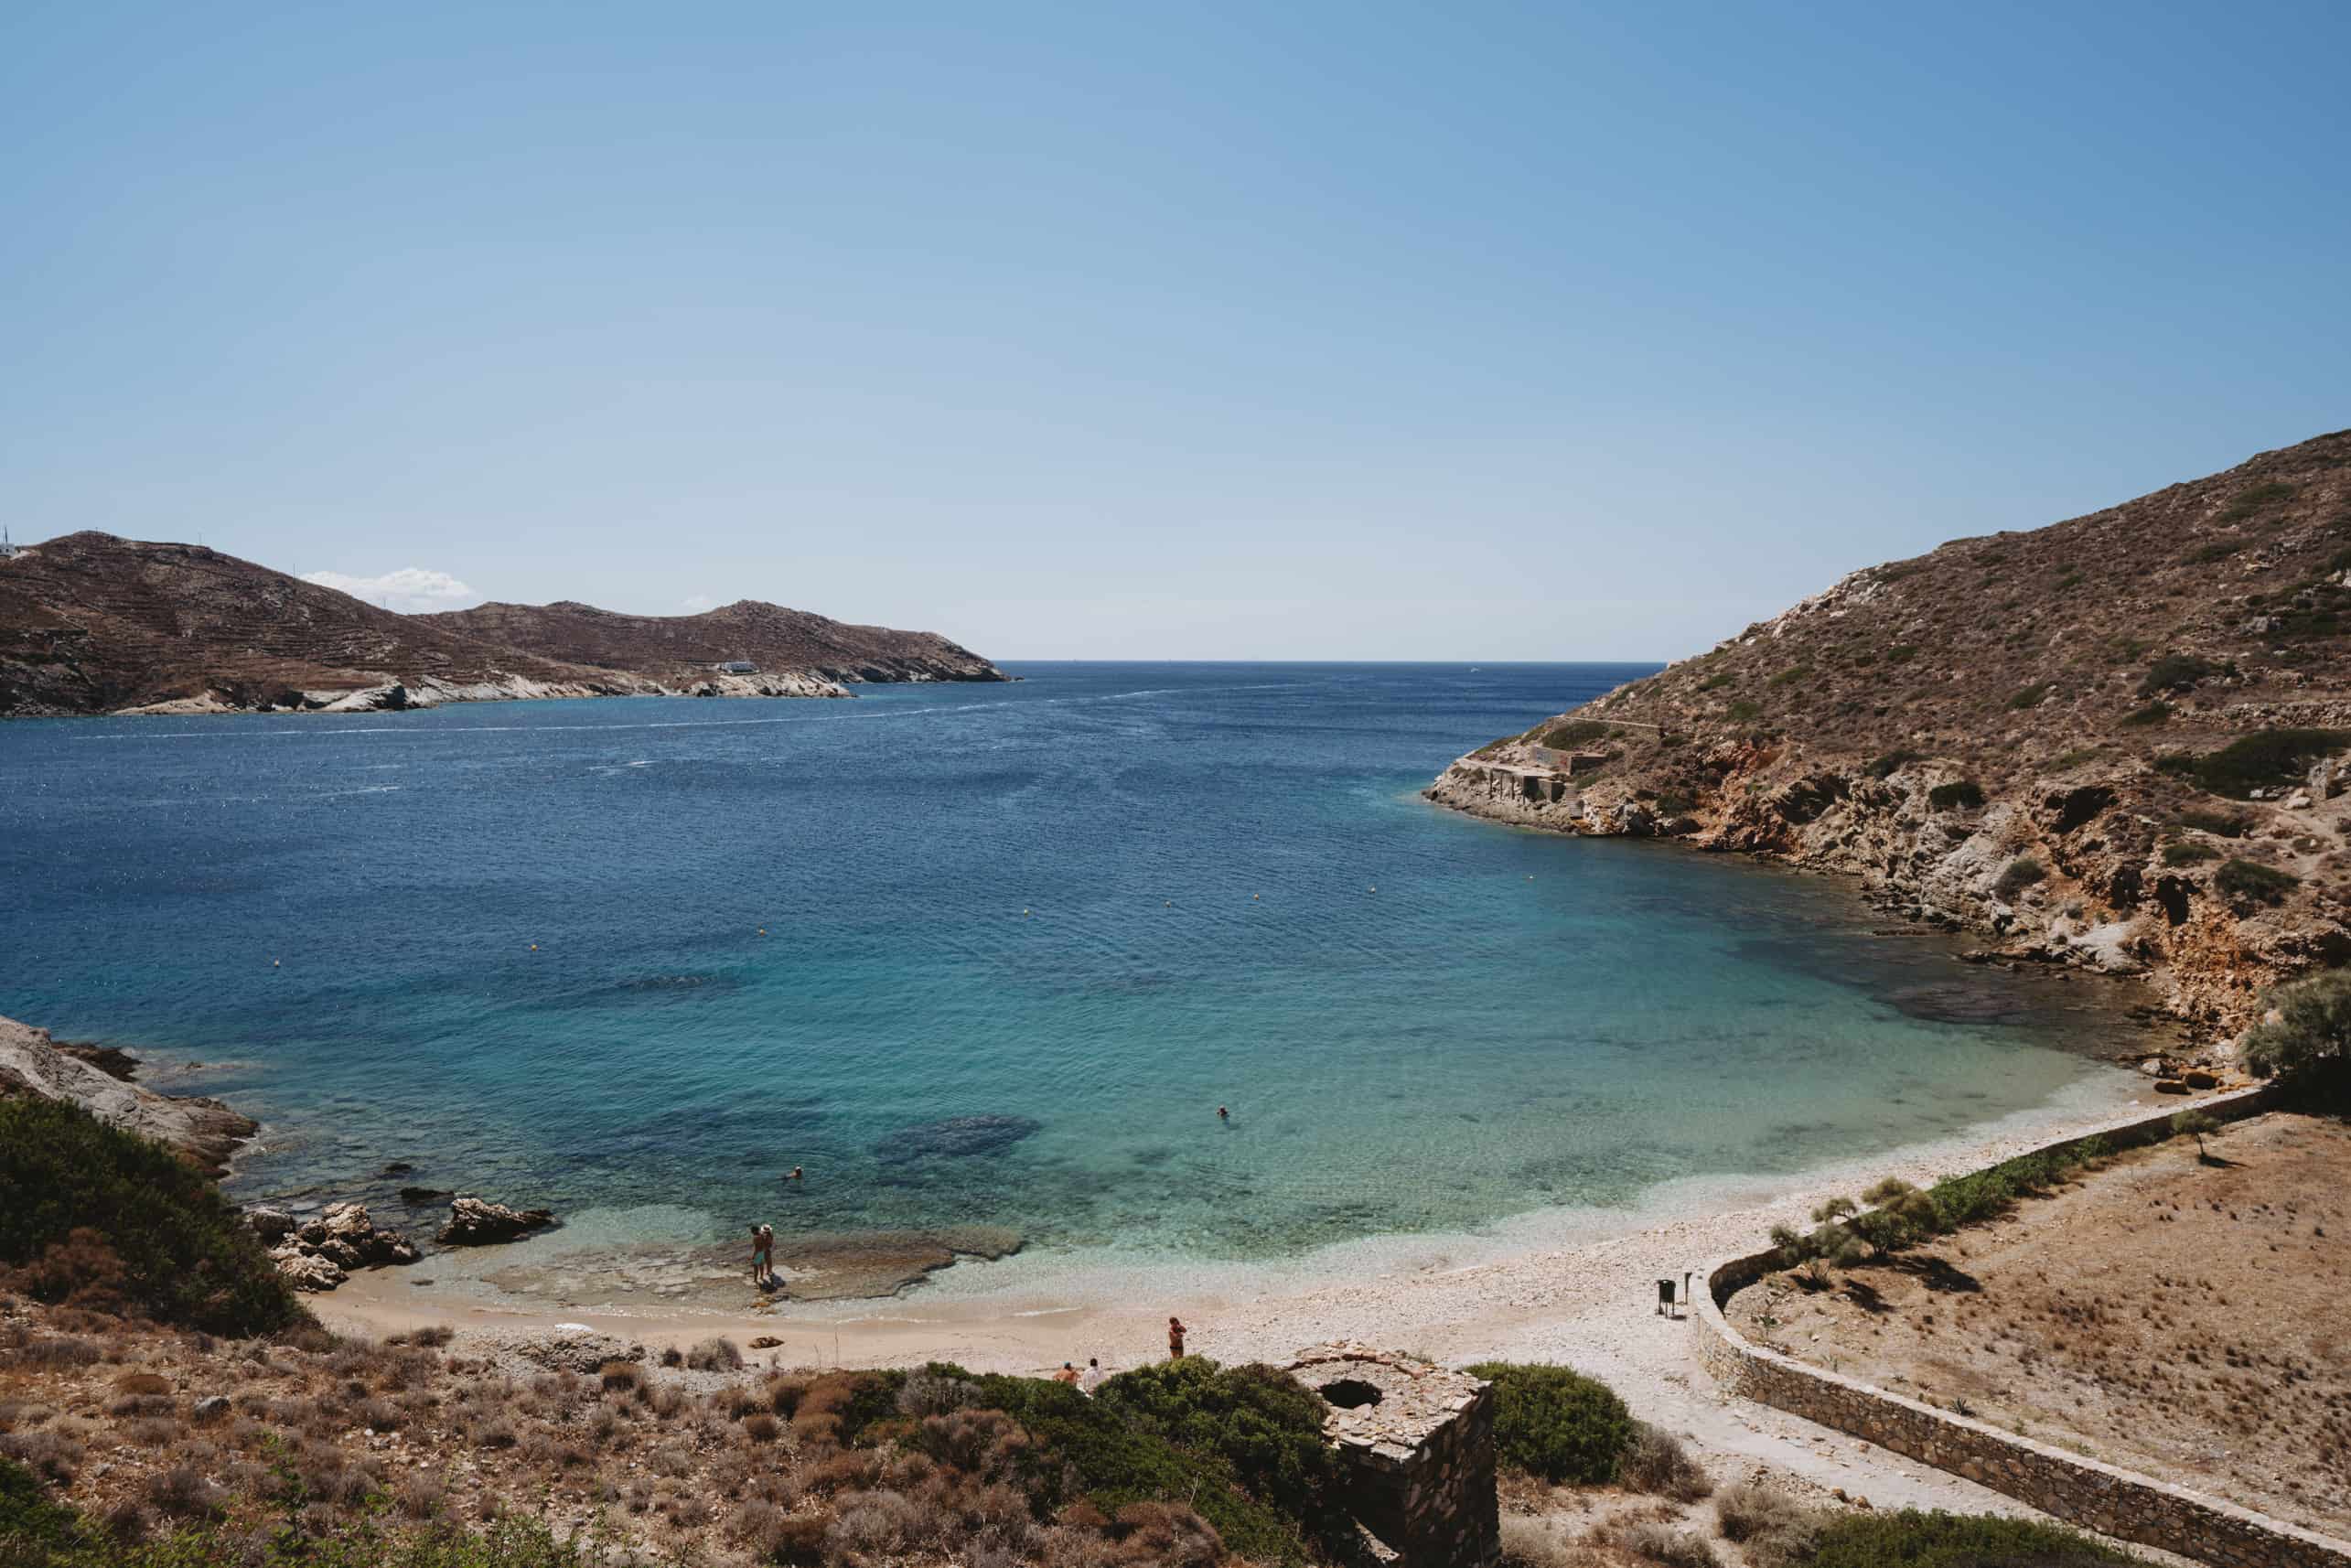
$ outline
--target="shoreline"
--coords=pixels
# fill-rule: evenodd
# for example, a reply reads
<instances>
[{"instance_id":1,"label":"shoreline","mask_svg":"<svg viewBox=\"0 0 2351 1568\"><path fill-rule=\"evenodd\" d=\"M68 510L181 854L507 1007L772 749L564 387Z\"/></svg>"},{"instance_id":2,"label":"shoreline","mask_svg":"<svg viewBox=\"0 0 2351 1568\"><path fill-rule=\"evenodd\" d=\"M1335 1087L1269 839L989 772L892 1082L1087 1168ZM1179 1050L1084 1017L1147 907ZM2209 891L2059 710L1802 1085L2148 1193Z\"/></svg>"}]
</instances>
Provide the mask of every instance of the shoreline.
<instances>
[{"instance_id":1,"label":"shoreline","mask_svg":"<svg viewBox=\"0 0 2351 1568\"><path fill-rule=\"evenodd\" d=\"M1095 1356L1113 1370L1155 1358L1171 1312L1193 1326L1192 1350L1224 1360L1283 1359L1309 1344L1351 1337L1455 1363L1494 1357L1561 1360L1617 1376L1628 1399L1690 1368L1647 1359L1648 1336L1626 1334L1628 1324L1681 1322L1657 1316L1655 1283L1761 1244L1772 1223L1804 1220L1816 1204L1890 1174L1925 1184L2161 1109L2151 1082L2117 1068L2045 1104L1961 1133L1789 1174L1695 1176L1664 1184L1632 1208L1546 1208L1504 1220L1477 1234L1374 1235L1280 1262L1223 1263L1047 1252L960 1263L896 1295L813 1302L762 1301L743 1273L737 1305L620 1300L612 1290L568 1289L550 1299L466 1289L443 1278L457 1257L473 1281L523 1261L575 1282L564 1267L563 1231L463 1254L437 1252L413 1265L368 1269L308 1304L330 1327L381 1336L438 1323L470 1331L544 1332L575 1325L657 1348L715 1337L780 1341L754 1354L785 1365L890 1366L953 1359L976 1370L1037 1372Z\"/></svg>"}]
</instances>

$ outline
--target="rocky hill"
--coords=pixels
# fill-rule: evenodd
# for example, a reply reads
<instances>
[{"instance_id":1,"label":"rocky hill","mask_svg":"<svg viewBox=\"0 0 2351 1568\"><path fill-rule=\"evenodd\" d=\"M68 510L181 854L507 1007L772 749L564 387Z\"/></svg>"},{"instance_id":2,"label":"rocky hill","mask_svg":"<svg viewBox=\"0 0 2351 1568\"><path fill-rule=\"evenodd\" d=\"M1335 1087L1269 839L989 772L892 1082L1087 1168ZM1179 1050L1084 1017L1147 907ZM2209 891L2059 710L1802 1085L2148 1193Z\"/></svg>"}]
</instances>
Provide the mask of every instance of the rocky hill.
<instances>
[{"instance_id":1,"label":"rocky hill","mask_svg":"<svg viewBox=\"0 0 2351 1568\"><path fill-rule=\"evenodd\" d=\"M406 707L461 700L627 694L847 696L829 671L854 680L1003 680L993 665L936 635L847 627L778 607L746 604L677 621L615 616L574 604L537 610L499 605L454 615L406 616L199 545L129 541L96 532L61 536L0 559L0 716L158 711L207 712ZM570 636L549 628L606 624L637 630ZM742 658L758 666L751 674L717 673L710 666ZM665 639L652 628L707 624L706 633ZM497 635L504 626L527 639L521 647Z\"/></svg>"},{"instance_id":2,"label":"rocky hill","mask_svg":"<svg viewBox=\"0 0 2351 1568\"><path fill-rule=\"evenodd\" d=\"M2257 1019L2264 985L2351 956L2351 431L2254 456L2238 467L2043 529L1957 540L1922 556L1865 569L1706 652L1457 759L1427 792L1444 804L1505 822L1583 833L1664 835L1857 875L1874 900L1915 918L1986 932L2004 954L2143 976L2169 1011L2219 1036Z\"/></svg>"},{"instance_id":3,"label":"rocky hill","mask_svg":"<svg viewBox=\"0 0 2351 1568\"><path fill-rule=\"evenodd\" d=\"M1004 677L991 662L940 636L841 623L818 615L752 600L742 600L699 615L669 618L625 615L571 601L535 607L498 603L417 618L470 637L580 665L688 680L721 662L747 660L762 670L800 670L835 682L1000 681Z\"/></svg>"}]
</instances>

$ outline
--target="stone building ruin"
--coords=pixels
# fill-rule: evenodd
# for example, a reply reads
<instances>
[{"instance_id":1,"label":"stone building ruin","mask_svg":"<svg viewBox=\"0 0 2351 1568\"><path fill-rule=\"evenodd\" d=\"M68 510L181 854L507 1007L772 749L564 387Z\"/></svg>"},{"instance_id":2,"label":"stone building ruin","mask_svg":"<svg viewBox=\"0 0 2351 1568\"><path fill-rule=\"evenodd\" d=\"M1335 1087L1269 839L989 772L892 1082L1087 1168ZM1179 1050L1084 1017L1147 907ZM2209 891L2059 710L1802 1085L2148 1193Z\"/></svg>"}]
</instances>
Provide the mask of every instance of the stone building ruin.
<instances>
[{"instance_id":1,"label":"stone building ruin","mask_svg":"<svg viewBox=\"0 0 2351 1568\"><path fill-rule=\"evenodd\" d=\"M1326 1403L1326 1435L1340 1456L1347 1477L1347 1503L1356 1519L1403 1568L1489 1568L1500 1559L1499 1523L1493 1430L1495 1398L1490 1385L1472 1376L1356 1343L1335 1343L1304 1350L1284 1369Z\"/></svg>"}]
</instances>

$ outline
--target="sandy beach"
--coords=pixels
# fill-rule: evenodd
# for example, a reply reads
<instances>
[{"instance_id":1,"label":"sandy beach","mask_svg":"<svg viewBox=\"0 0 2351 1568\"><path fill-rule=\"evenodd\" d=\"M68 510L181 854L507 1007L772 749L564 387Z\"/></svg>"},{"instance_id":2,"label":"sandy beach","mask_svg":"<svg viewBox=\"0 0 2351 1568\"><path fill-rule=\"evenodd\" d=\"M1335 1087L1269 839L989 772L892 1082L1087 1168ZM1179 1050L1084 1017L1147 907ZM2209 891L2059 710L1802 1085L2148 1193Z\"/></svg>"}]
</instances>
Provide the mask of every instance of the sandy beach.
<instances>
[{"instance_id":1,"label":"sandy beach","mask_svg":"<svg viewBox=\"0 0 2351 1568\"><path fill-rule=\"evenodd\" d=\"M1024 1283L993 1284L1022 1271L1004 1264L963 1264L894 1298L761 1306L746 1273L740 1308L522 1303L411 1284L439 1263L364 1272L312 1305L338 1330L382 1335L429 1323L504 1335L579 1325L656 1349L724 1334L747 1348L759 1337L778 1342L751 1352L757 1361L785 1366L897 1366L944 1359L978 1369L1033 1374L1096 1356L1112 1370L1164 1355L1165 1317L1173 1312L1191 1327L1190 1350L1229 1361L1282 1360L1315 1342L1351 1338L1459 1364L1487 1359L1557 1361L1606 1380L1640 1415L1691 1437L1726 1470L1745 1463L1867 1494L1879 1503L2020 1511L2000 1495L1761 1407L1724 1400L1695 1360L1690 1321L1659 1315L1656 1284L1760 1244L1772 1223L1803 1221L1817 1203L1889 1174L1923 1183L2143 1114L2157 1101L2150 1084L2118 1074L2095 1079L2069 1100L1966 1135L1791 1177L1698 1180L1668 1186L1636 1211L1529 1216L1479 1238L1417 1238L1326 1251L1288 1268L1136 1270L1082 1265Z\"/></svg>"}]
</instances>

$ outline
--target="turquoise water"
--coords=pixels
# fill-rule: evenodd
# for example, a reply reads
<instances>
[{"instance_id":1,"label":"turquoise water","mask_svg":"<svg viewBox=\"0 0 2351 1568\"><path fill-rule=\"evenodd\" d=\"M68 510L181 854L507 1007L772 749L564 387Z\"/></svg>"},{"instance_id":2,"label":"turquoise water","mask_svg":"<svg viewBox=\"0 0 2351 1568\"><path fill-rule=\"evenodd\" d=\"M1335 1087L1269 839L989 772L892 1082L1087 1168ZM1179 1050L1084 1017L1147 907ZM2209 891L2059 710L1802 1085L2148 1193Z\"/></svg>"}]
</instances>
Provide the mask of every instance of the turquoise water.
<instances>
[{"instance_id":1,"label":"turquoise water","mask_svg":"<svg viewBox=\"0 0 2351 1568\"><path fill-rule=\"evenodd\" d=\"M1415 794L1455 754L1648 671L1647 666L1031 665L1013 687L868 687L854 703L641 700L469 705L413 714L17 722L0 728L0 1014L206 1065L167 1086L220 1095L267 1118L270 1145L236 1176L241 1196L361 1189L391 1160L413 1163L411 1180L586 1213L660 1206L676 1230L715 1236L763 1217L789 1230L1005 1225L1036 1246L1239 1261L1390 1231L1462 1230L1550 1205L1626 1204L1668 1177L1792 1171L1987 1122L2079 1086L2122 1026L2066 989L1958 967L1933 939L1881 936L1844 887L1663 845L1560 840L1461 819Z\"/></svg>"}]
</instances>

